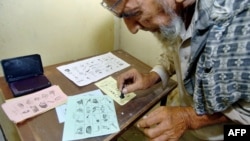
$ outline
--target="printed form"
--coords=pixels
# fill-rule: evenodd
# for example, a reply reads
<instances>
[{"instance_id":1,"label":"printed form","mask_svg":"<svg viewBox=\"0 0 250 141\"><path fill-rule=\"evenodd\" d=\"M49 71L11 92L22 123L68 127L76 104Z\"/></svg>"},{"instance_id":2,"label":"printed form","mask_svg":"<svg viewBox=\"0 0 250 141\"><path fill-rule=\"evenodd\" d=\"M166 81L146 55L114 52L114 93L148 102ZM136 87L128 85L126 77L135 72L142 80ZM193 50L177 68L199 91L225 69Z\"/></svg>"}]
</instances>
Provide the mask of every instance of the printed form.
<instances>
[{"instance_id":1,"label":"printed form","mask_svg":"<svg viewBox=\"0 0 250 141\"><path fill-rule=\"evenodd\" d=\"M86 93L69 97L68 100L67 104L66 119L64 124L63 137L63 141L82 139L99 136L114 133L120 131L120 129L117 118L116 113L115 107L112 99L105 95L101 95L101 91L91 91Z\"/></svg>"},{"instance_id":2,"label":"printed form","mask_svg":"<svg viewBox=\"0 0 250 141\"><path fill-rule=\"evenodd\" d=\"M77 86L84 86L96 81L97 81L111 74L121 70L130 66L131 65L127 63L110 52L105 54L97 56L87 59L64 65L57 67L57 69L69 79L74 82Z\"/></svg>"},{"instance_id":3,"label":"printed form","mask_svg":"<svg viewBox=\"0 0 250 141\"><path fill-rule=\"evenodd\" d=\"M18 123L23 121L29 118L36 116L54 108L65 103L66 103L68 96L61 90L59 86L55 85L52 86L47 88L31 94L25 96L14 98L7 100L6 101L6 102L2 104L2 107L9 119L15 123Z\"/></svg>"}]
</instances>

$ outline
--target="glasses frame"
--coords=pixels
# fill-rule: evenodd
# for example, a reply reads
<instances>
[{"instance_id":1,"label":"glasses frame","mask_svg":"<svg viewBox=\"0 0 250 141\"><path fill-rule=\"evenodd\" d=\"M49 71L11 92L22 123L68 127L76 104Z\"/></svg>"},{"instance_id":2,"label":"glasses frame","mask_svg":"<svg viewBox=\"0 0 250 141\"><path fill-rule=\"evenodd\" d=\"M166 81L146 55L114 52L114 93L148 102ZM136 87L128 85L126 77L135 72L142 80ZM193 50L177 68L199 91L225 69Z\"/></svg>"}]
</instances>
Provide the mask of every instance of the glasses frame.
<instances>
[{"instance_id":1,"label":"glasses frame","mask_svg":"<svg viewBox=\"0 0 250 141\"><path fill-rule=\"evenodd\" d=\"M109 10L110 11L116 16L120 18L122 18L122 16L123 18L122 13L119 13L113 9L118 6L122 1L123 0L117 0L112 6L108 6L103 0L101 3L102 7L103 7Z\"/></svg>"}]
</instances>

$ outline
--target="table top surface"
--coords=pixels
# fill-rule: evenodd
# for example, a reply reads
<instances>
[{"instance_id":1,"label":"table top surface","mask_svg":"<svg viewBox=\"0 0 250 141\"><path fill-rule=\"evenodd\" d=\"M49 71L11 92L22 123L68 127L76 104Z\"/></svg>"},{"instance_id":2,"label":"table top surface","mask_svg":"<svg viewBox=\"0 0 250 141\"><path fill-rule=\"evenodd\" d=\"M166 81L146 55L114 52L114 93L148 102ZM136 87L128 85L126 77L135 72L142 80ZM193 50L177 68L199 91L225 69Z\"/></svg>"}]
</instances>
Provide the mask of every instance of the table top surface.
<instances>
[{"instance_id":1,"label":"table top surface","mask_svg":"<svg viewBox=\"0 0 250 141\"><path fill-rule=\"evenodd\" d=\"M117 133L96 137L84 139L90 141L105 141L114 140L118 137L124 132L153 107L173 89L177 86L176 82L171 79L167 87L163 89L160 83L146 90L135 91L136 97L130 101L126 104L122 106L114 102L119 125L121 130ZM63 129L64 123L59 123L55 109L52 110L17 124L17 129L19 133L21 139L25 141L41 141L49 140L58 141L62 140ZM98 89L93 83L86 86L80 87L76 85L62 74L61 72L56 69L56 67L64 64L68 64L80 60L75 60L50 66L44 68L44 73L46 77L50 80L53 85L59 85L63 92L70 96ZM131 66L127 68L113 74L110 76L117 77L121 73L131 68L135 68L141 72L148 73L152 68L127 53L121 50L115 50L117 51L112 51L112 53L125 61L131 65ZM9 99L13 97L8 85L3 76L0 79L0 88L2 89L5 99Z\"/></svg>"}]
</instances>

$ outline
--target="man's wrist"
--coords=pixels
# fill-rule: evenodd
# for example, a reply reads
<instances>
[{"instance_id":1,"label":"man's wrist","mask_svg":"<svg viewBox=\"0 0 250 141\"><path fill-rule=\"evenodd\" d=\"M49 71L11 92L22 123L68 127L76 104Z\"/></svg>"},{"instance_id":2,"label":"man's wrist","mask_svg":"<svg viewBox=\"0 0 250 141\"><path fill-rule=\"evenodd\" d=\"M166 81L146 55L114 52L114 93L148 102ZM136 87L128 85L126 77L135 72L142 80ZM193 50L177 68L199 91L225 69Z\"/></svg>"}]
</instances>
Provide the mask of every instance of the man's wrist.
<instances>
[{"instance_id":1,"label":"man's wrist","mask_svg":"<svg viewBox=\"0 0 250 141\"><path fill-rule=\"evenodd\" d=\"M160 79L159 75L155 72L151 72L149 73L143 74L143 78L144 78L142 81L143 85L143 89L149 88L150 87L157 83Z\"/></svg>"},{"instance_id":2,"label":"man's wrist","mask_svg":"<svg viewBox=\"0 0 250 141\"><path fill-rule=\"evenodd\" d=\"M151 84L155 84L160 81L161 81L161 78L160 77L156 72L152 71L149 73L150 77L149 77L151 82L153 83Z\"/></svg>"},{"instance_id":3,"label":"man's wrist","mask_svg":"<svg viewBox=\"0 0 250 141\"><path fill-rule=\"evenodd\" d=\"M202 127L205 126L221 123L231 121L228 118L221 113L217 113L209 115L210 114L199 115L198 116L193 108L194 107L181 107L179 108L184 108L183 111L184 114L183 117L187 121L185 121L188 127L188 129L197 129Z\"/></svg>"}]
</instances>

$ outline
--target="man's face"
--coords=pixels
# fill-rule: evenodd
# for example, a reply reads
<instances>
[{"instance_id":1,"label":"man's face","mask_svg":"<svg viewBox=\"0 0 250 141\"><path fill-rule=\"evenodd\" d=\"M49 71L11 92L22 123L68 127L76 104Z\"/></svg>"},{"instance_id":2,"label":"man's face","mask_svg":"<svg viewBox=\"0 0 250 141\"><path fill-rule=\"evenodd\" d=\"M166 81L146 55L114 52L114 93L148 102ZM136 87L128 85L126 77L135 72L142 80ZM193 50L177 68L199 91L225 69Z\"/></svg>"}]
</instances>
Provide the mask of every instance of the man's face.
<instances>
[{"instance_id":1,"label":"man's face","mask_svg":"<svg viewBox=\"0 0 250 141\"><path fill-rule=\"evenodd\" d=\"M172 34L177 34L172 32L177 30L175 26L176 24L179 26L180 19L175 12L176 10L177 4L176 6L175 0L167 0L169 1L163 0L105 0L102 2L105 2L108 6L110 11L114 12L121 18L123 18L125 23L127 27L132 33L136 33L140 30L151 31L149 32L158 33L162 33L162 35L172 36L170 35Z\"/></svg>"}]
</instances>

